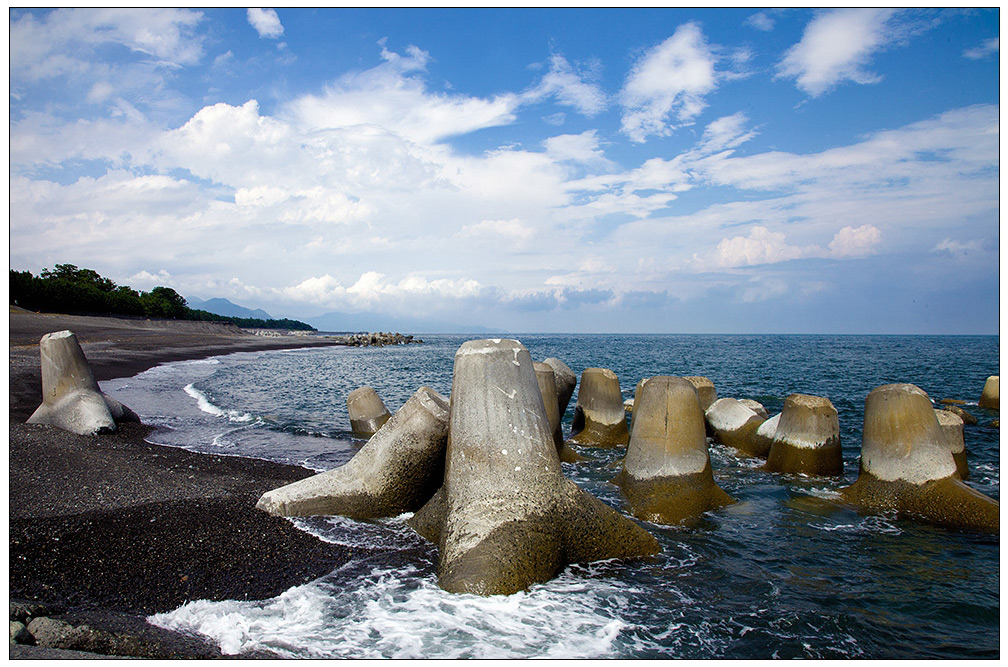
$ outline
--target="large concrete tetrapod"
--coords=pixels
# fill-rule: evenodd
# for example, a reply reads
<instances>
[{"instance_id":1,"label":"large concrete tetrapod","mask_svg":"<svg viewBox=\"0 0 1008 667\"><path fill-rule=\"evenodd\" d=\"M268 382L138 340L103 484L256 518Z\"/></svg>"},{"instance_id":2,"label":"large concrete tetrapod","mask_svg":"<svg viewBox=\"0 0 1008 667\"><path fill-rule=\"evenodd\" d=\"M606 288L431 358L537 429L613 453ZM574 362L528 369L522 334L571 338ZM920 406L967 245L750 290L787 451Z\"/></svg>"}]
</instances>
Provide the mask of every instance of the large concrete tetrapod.
<instances>
[{"instance_id":1,"label":"large concrete tetrapod","mask_svg":"<svg viewBox=\"0 0 1008 667\"><path fill-rule=\"evenodd\" d=\"M630 411L630 421L629 428L631 440L635 421L636 411L638 405L637 400L641 394L643 386L647 383L650 378L646 377L638 381L634 393L634 398L624 402L624 409Z\"/></svg>"},{"instance_id":2,"label":"large concrete tetrapod","mask_svg":"<svg viewBox=\"0 0 1008 667\"><path fill-rule=\"evenodd\" d=\"M786 398L772 442L765 469L776 472L831 476L843 474L843 466L837 410L827 398L802 394L792 394Z\"/></svg>"},{"instance_id":3,"label":"large concrete tetrapod","mask_svg":"<svg viewBox=\"0 0 1008 667\"><path fill-rule=\"evenodd\" d=\"M271 514L283 516L340 515L358 519L395 516L418 509L433 496L442 483L448 428L449 406L447 399L430 388L421 387L396 413L345 465L267 492L258 500L257 507Z\"/></svg>"},{"instance_id":4,"label":"large concrete tetrapod","mask_svg":"<svg viewBox=\"0 0 1008 667\"><path fill-rule=\"evenodd\" d=\"M985 383L979 403L979 407L990 409L999 410L999 376L996 375L988 377Z\"/></svg>"},{"instance_id":5,"label":"large concrete tetrapod","mask_svg":"<svg viewBox=\"0 0 1008 667\"><path fill-rule=\"evenodd\" d=\"M140 422L139 418L132 410L101 392L90 367L75 335L69 330L45 334L39 342L42 382L43 402L26 422L32 424L47 424L82 435L116 431L117 422L131 421Z\"/></svg>"},{"instance_id":6,"label":"large concrete tetrapod","mask_svg":"<svg viewBox=\"0 0 1008 667\"><path fill-rule=\"evenodd\" d=\"M964 480L969 479L969 473L964 436L964 423L961 417L949 410L941 409L936 409L935 414L944 437L956 464L959 477Z\"/></svg>"},{"instance_id":7,"label":"large concrete tetrapod","mask_svg":"<svg viewBox=\"0 0 1008 667\"><path fill-rule=\"evenodd\" d=\"M722 398L713 402L705 412L706 421L715 438L723 444L735 448L747 456L766 458L770 451L763 440L754 436L758 428L766 420L735 398Z\"/></svg>"},{"instance_id":8,"label":"large concrete tetrapod","mask_svg":"<svg viewBox=\"0 0 1008 667\"><path fill-rule=\"evenodd\" d=\"M704 376L687 376L683 378L693 384L697 391L701 410L705 412L718 398L716 389L710 379Z\"/></svg>"},{"instance_id":9,"label":"large concrete tetrapod","mask_svg":"<svg viewBox=\"0 0 1008 667\"><path fill-rule=\"evenodd\" d=\"M533 365L545 409L559 457L562 462L575 462L585 459L568 445L564 441L557 397L556 377L553 368L544 362L534 362Z\"/></svg>"},{"instance_id":10,"label":"large concrete tetrapod","mask_svg":"<svg viewBox=\"0 0 1008 667\"><path fill-rule=\"evenodd\" d=\"M390 413L374 389L369 386L363 386L349 393L346 400L352 431L356 434L369 437L378 431L386 421L390 419Z\"/></svg>"},{"instance_id":11,"label":"large concrete tetrapod","mask_svg":"<svg viewBox=\"0 0 1008 667\"><path fill-rule=\"evenodd\" d=\"M675 524L694 520L706 511L736 502L714 482L707 445L704 418L694 386L683 378L660 376L651 378L639 385L634 404L634 424L622 471L615 480L628 500L635 517L656 523Z\"/></svg>"},{"instance_id":12,"label":"large concrete tetrapod","mask_svg":"<svg viewBox=\"0 0 1008 667\"><path fill-rule=\"evenodd\" d=\"M550 357L543 361L552 368L554 372L558 398L558 408L561 422L563 419L577 383L577 375L560 359Z\"/></svg>"},{"instance_id":13,"label":"large concrete tetrapod","mask_svg":"<svg viewBox=\"0 0 1008 667\"><path fill-rule=\"evenodd\" d=\"M629 441L629 432L618 378L611 370L599 368L587 368L582 373L572 426L570 441L576 444L587 446L613 448L626 446Z\"/></svg>"},{"instance_id":14,"label":"large concrete tetrapod","mask_svg":"<svg viewBox=\"0 0 1008 667\"><path fill-rule=\"evenodd\" d=\"M438 583L446 591L484 595L511 594L552 578L570 563L651 555L660 551L656 539L639 525L587 493L562 475L529 353L517 340L471 340L460 347L455 356L451 397L450 426L444 487L430 504L439 502L444 508L440 525L430 524L420 533L437 541L439 549ZM418 515L428 514L427 506Z\"/></svg>"},{"instance_id":15,"label":"large concrete tetrapod","mask_svg":"<svg viewBox=\"0 0 1008 667\"><path fill-rule=\"evenodd\" d=\"M911 384L891 384L876 388L866 397L860 472L854 484L839 491L845 499L870 511L894 510L903 515L948 527L994 533L999 532L999 502L971 488L956 476L956 464L940 430L931 402L926 393Z\"/></svg>"}]
</instances>

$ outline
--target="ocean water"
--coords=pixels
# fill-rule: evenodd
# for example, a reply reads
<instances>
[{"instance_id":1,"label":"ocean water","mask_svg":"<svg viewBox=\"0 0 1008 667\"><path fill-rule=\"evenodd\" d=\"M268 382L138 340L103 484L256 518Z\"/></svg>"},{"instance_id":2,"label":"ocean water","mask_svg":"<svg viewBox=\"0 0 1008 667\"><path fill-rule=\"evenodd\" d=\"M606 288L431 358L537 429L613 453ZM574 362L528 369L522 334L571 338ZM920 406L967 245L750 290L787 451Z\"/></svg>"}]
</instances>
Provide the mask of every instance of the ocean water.
<instances>
[{"instance_id":1,"label":"ocean water","mask_svg":"<svg viewBox=\"0 0 1008 667\"><path fill-rule=\"evenodd\" d=\"M160 626L207 635L229 655L256 648L302 658L978 658L999 658L999 537L955 532L887 515L864 515L837 502L837 490L856 479L865 397L875 386L910 381L934 399L959 398L980 423L964 427L973 488L999 499L999 431L989 423L999 415L976 406L987 375L998 374L998 337L694 335L517 335L536 361L555 355L578 373L591 365L615 371L626 399L643 376L704 375L712 380L720 396L757 399L774 415L791 392L825 395L839 411L845 475L825 478L768 473L755 461L713 442L710 448L716 482L740 502L709 514L693 529L645 524L663 546L659 557L641 561L608 561L567 567L557 578L512 596L481 597L446 593L436 586L436 549L407 527L407 515L370 522L329 516L292 520L298 527L326 541L352 546L357 557L328 575L266 601L195 601L149 619ZM104 390L136 410L155 429L151 441L211 453L262 458L324 470L346 463L364 442L351 435L345 400L351 390L370 384L393 413L423 384L449 395L454 352L469 336L423 336L425 344L379 348L337 348L234 354L207 360L161 365L137 376L101 383ZM621 511L627 511L612 479L620 452L583 449L587 462L563 465L563 472L580 486ZM577 397L575 392L564 420L567 433Z\"/></svg>"}]
</instances>

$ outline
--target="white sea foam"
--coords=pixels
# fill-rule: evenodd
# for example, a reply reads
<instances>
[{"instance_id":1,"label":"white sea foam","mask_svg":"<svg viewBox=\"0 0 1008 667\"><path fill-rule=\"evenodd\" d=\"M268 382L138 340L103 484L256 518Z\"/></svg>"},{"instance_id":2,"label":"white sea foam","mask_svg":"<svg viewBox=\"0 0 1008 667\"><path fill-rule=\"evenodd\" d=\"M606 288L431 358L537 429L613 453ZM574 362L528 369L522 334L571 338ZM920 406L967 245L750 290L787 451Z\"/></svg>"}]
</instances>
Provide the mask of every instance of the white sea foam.
<instances>
[{"instance_id":1,"label":"white sea foam","mask_svg":"<svg viewBox=\"0 0 1008 667\"><path fill-rule=\"evenodd\" d=\"M263 601L194 601L174 611L149 617L152 624L179 631L200 633L216 641L224 653L231 655L253 650L269 650L290 658L465 658L488 659L535 657L558 659L613 657L615 641L629 625L610 611L616 606L611 598L628 595L615 583L565 576L515 595L482 597L447 593L438 587L433 576L408 566L398 570L375 568L357 581L343 581L340 570L329 577L290 589L274 599Z\"/></svg>"},{"instance_id":2,"label":"white sea foam","mask_svg":"<svg viewBox=\"0 0 1008 667\"><path fill-rule=\"evenodd\" d=\"M289 519L297 528L312 535L328 543L354 548L402 550L422 545L423 541L413 530L406 525L406 521L413 513L408 513L395 518L370 521L359 521L338 515L328 516L293 517Z\"/></svg>"},{"instance_id":3,"label":"white sea foam","mask_svg":"<svg viewBox=\"0 0 1008 667\"><path fill-rule=\"evenodd\" d=\"M202 411L215 416L225 417L232 422L239 422L244 423L254 421L254 416L248 413L234 410L226 410L212 403L209 398L205 394L190 383L184 387L184 391L191 397L197 401L197 405Z\"/></svg>"}]
</instances>

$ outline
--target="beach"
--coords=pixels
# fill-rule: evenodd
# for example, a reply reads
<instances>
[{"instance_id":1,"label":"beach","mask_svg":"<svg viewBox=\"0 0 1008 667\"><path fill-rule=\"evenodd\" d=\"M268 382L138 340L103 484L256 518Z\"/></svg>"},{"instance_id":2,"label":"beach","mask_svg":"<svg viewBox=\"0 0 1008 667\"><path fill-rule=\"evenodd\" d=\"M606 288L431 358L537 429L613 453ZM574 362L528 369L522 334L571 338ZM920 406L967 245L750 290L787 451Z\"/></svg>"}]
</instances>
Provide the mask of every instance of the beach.
<instances>
[{"instance_id":1,"label":"beach","mask_svg":"<svg viewBox=\"0 0 1008 667\"><path fill-rule=\"evenodd\" d=\"M261 493L312 474L307 469L245 458L203 455L145 442L150 427L125 423L114 435L80 436L51 427L24 423L41 401L41 377L38 342L45 333L67 329L75 332L97 380L129 377L161 363L237 352L334 345L330 339L299 336L266 337L251 335L235 327L211 323L41 314L10 308L9 514L10 601L41 603L47 611L35 614L63 621L76 629L64 648L105 654L160 658L221 656L219 649L204 640L155 628L144 621L149 614L171 610L193 599L264 599L328 573L347 561L350 549L325 543L297 529L289 522L253 508ZM11 644L10 658L39 658L56 656L52 650Z\"/></svg>"}]
</instances>

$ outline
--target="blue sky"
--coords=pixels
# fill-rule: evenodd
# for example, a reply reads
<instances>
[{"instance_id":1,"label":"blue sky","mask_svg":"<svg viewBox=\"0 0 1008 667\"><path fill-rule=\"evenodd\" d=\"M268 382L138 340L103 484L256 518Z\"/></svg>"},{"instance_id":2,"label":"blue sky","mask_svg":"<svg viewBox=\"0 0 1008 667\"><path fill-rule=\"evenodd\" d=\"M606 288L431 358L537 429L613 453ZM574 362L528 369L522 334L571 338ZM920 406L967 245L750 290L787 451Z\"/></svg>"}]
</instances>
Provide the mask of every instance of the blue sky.
<instances>
[{"instance_id":1,"label":"blue sky","mask_svg":"<svg viewBox=\"0 0 1008 667\"><path fill-rule=\"evenodd\" d=\"M34 271L71 262L142 290L165 284L192 298L222 297L276 315L306 319L327 312L375 312L519 331L655 332L997 333L999 301L999 10L786 9L617 10L281 9L10 10L10 267Z\"/></svg>"}]
</instances>

